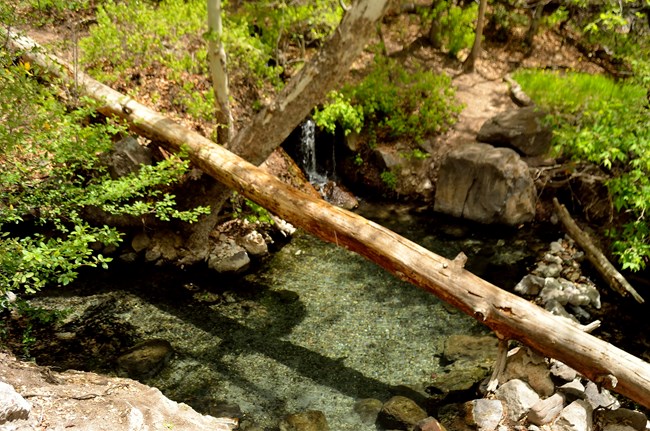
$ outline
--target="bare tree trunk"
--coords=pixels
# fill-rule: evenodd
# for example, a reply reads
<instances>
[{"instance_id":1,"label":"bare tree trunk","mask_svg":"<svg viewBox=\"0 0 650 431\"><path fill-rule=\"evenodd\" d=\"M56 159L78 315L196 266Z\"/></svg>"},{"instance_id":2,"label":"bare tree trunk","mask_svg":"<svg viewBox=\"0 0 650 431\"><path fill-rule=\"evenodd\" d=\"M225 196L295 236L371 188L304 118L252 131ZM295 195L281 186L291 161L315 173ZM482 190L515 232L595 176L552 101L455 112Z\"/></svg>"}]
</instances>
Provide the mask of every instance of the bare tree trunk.
<instances>
[{"instance_id":1,"label":"bare tree trunk","mask_svg":"<svg viewBox=\"0 0 650 431\"><path fill-rule=\"evenodd\" d=\"M582 331L581 327L566 319L558 317L523 299L500 289L465 270L463 254L453 260L445 259L375 223L289 187L273 176L245 161L202 136L175 123L171 120L81 73L78 80L81 91L104 104L100 110L103 114L121 116L142 134L167 142L171 150L176 151L186 147L193 162L205 172L281 217L321 238L353 251L380 265L400 278L434 294L494 330L499 338L517 340L546 355L562 361L596 383L617 392L650 409L650 364ZM51 58L29 49L35 45L32 41L17 37L10 44L15 48L25 50L30 61L57 75L72 80L70 69L53 63Z\"/></svg>"},{"instance_id":2,"label":"bare tree trunk","mask_svg":"<svg viewBox=\"0 0 650 431\"><path fill-rule=\"evenodd\" d=\"M208 55L212 81L215 97L215 106L217 125L217 142L222 145L227 145L232 139L234 135L232 114L230 109L228 79L226 64L226 54L222 39L223 32L221 14L221 0L207 0L208 24Z\"/></svg>"},{"instance_id":3,"label":"bare tree trunk","mask_svg":"<svg viewBox=\"0 0 650 431\"><path fill-rule=\"evenodd\" d=\"M532 46L534 37L537 33L543 10L546 2L541 0L534 5L534 9L530 21L530 25L525 37L524 42L528 49L529 54L532 50Z\"/></svg>"},{"instance_id":4,"label":"bare tree trunk","mask_svg":"<svg viewBox=\"0 0 650 431\"><path fill-rule=\"evenodd\" d=\"M230 150L256 165L261 164L289 135L309 114L313 108L325 98L326 94L339 84L358 55L375 33L376 26L387 8L388 0L359 0L349 7L337 29L315 57L288 83L272 103L258 114L250 125L239 132L228 146ZM204 259L207 255L207 250L209 234L215 226L222 204L226 201L229 190L214 183L208 189L208 200L211 204L211 213L203 217L196 223L187 228L186 257L182 259L181 264L190 264Z\"/></svg>"},{"instance_id":5,"label":"bare tree trunk","mask_svg":"<svg viewBox=\"0 0 650 431\"><path fill-rule=\"evenodd\" d=\"M284 141L295 127L303 121L317 104L323 101L327 93L339 85L349 68L376 31L375 25L384 14L389 0L357 0L349 7L337 29L315 57L289 82L275 100L258 114L250 125L237 134L229 149L254 164L259 165L270 155L272 151Z\"/></svg>"},{"instance_id":6,"label":"bare tree trunk","mask_svg":"<svg viewBox=\"0 0 650 431\"><path fill-rule=\"evenodd\" d=\"M480 0L475 36L475 38L472 49L469 55L463 64L463 72L468 73L473 72L475 67L475 63L480 54L481 50L481 44L485 18L485 14L487 5L487 0Z\"/></svg>"},{"instance_id":7,"label":"bare tree trunk","mask_svg":"<svg viewBox=\"0 0 650 431\"><path fill-rule=\"evenodd\" d=\"M441 33L440 18L440 13L435 13L435 11L439 5L439 1L434 1L431 7L433 14L428 34L428 38L429 42L433 48L438 49L442 47Z\"/></svg>"}]
</instances>

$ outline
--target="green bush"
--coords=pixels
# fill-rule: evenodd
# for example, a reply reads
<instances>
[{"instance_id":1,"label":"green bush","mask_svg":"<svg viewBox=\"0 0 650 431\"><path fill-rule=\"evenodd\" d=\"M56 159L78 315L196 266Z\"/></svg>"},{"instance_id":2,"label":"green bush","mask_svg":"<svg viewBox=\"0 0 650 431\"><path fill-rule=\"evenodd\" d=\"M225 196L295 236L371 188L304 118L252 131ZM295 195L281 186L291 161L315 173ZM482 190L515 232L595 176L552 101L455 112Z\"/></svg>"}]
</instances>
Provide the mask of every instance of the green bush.
<instances>
[{"instance_id":1,"label":"green bush","mask_svg":"<svg viewBox=\"0 0 650 431\"><path fill-rule=\"evenodd\" d=\"M95 117L93 102L81 100L85 107L65 106L57 99L57 90L36 82L29 63L12 64L14 56L0 49L0 108L4 118L0 125L0 226L4 232L0 238L0 291L21 290L33 292L50 283L65 285L74 279L79 268L85 266L106 266L110 259L94 251L93 246L100 244L108 246L120 243L120 234L115 228L91 225L81 216L87 207L98 207L114 213L126 213L139 216L152 215L164 220L174 217L184 220L193 220L208 209L202 207L184 211L177 211L168 186L182 179L187 169L187 162L175 157L157 165L144 168L138 173L112 181L99 157L111 148L113 138L126 130L121 124ZM19 229L12 228L16 223L24 227ZM19 234L23 231L35 233Z\"/></svg>"},{"instance_id":2,"label":"green bush","mask_svg":"<svg viewBox=\"0 0 650 431\"><path fill-rule=\"evenodd\" d=\"M308 44L316 44L321 42L334 31L340 21L343 12L337 0L316 0L301 2L279 0L264 0L255 2L245 2L241 12L232 17L249 27L255 27L253 33L257 34L263 44L271 48L274 55L281 49L282 45L295 44L303 48Z\"/></svg>"},{"instance_id":3,"label":"green bush","mask_svg":"<svg viewBox=\"0 0 650 431\"><path fill-rule=\"evenodd\" d=\"M421 141L425 136L445 132L454 122L462 107L454 98L455 93L449 77L418 68L411 72L404 69L402 65L393 60L378 56L372 71L362 82L355 86L345 86L341 93L349 99L358 112L363 112L364 127L370 134L393 139L397 138L417 141Z\"/></svg>"},{"instance_id":4,"label":"green bush","mask_svg":"<svg viewBox=\"0 0 650 431\"><path fill-rule=\"evenodd\" d=\"M321 109L316 109L313 117L316 125L331 134L335 134L337 126L343 129L344 134L347 135L352 131L359 133L363 126L364 120L363 111L360 106L353 106L348 98L336 91L332 91L328 96L328 103Z\"/></svg>"},{"instance_id":5,"label":"green bush","mask_svg":"<svg viewBox=\"0 0 650 431\"><path fill-rule=\"evenodd\" d=\"M387 187L391 190L395 190L397 186L398 181L397 176L394 172L390 171L383 171L380 175L381 180L382 180Z\"/></svg>"},{"instance_id":6,"label":"green bush","mask_svg":"<svg viewBox=\"0 0 650 431\"><path fill-rule=\"evenodd\" d=\"M554 139L556 151L578 161L589 161L603 167L612 176L607 185L615 207L623 220L621 228L612 230L614 253L618 255L623 268L637 271L644 268L650 258L650 230L646 216L650 209L650 132L644 87L633 83L621 83L612 81L605 77L574 73L563 74L537 71L523 71L514 75L524 90L538 103L553 112L556 127Z\"/></svg>"},{"instance_id":7,"label":"green bush","mask_svg":"<svg viewBox=\"0 0 650 431\"><path fill-rule=\"evenodd\" d=\"M451 1L442 0L437 3L433 9L427 9L423 14L423 18L428 24L433 19L437 19L440 30L439 37L441 42L448 53L451 57L456 58L460 51L471 47L475 37L475 23L478 13L478 5L472 2L470 5L464 8L458 6Z\"/></svg>"},{"instance_id":8,"label":"green bush","mask_svg":"<svg viewBox=\"0 0 650 431\"><path fill-rule=\"evenodd\" d=\"M96 78L109 83L114 82L119 78L128 79L126 72L134 68L142 69L165 67L170 79L187 82L185 73L208 75L207 43L204 38L207 28L207 14L205 1L195 0L163 0L157 6L149 2L133 1L117 2L113 0L106 0L96 11L97 24L91 27L88 37L81 39L82 62ZM257 37L250 34L247 23L241 20L233 20L224 12L222 17L224 22L223 40L229 57L229 69L244 69L244 74L256 80L258 84L269 82L276 86L282 85L279 77L280 69L267 64L273 53L273 49L265 44ZM199 90L183 86L180 102L201 117L206 115L207 105L197 111L197 98L203 97Z\"/></svg>"}]
</instances>

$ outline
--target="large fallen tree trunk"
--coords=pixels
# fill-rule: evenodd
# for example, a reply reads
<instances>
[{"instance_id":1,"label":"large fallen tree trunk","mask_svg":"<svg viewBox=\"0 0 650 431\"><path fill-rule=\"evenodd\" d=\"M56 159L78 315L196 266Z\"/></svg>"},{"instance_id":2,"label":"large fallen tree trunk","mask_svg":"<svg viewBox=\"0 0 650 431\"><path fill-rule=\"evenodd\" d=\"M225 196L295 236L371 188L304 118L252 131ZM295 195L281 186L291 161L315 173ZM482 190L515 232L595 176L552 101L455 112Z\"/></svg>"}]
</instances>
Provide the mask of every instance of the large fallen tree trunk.
<instances>
[{"instance_id":1,"label":"large fallen tree trunk","mask_svg":"<svg viewBox=\"0 0 650 431\"><path fill-rule=\"evenodd\" d=\"M186 149L194 163L211 176L292 223L319 237L355 252L382 266L400 278L430 292L491 328L502 339L515 339L547 356L555 358L574 368L591 380L650 408L650 364L606 342L584 332L576 325L565 319L556 316L521 298L502 290L465 270L463 255L454 260L445 259L373 222L291 188L276 178L196 133L175 123L171 120L83 74L78 74L77 79L80 90L87 95L103 102L102 112L107 115L115 115L127 119L140 134L167 142L171 150ZM14 47L24 50L32 63L38 64L72 84L75 80L69 69L54 62L52 58L32 50L34 42L14 35Z\"/></svg>"}]
</instances>

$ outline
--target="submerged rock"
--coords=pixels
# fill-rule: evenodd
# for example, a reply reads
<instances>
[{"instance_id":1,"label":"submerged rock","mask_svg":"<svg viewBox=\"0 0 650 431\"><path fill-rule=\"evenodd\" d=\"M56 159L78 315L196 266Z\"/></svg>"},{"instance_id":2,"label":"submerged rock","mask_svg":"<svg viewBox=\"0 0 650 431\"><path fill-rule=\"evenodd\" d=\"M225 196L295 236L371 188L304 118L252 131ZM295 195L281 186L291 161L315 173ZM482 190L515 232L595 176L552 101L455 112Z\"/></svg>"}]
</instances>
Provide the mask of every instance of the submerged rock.
<instances>
[{"instance_id":1,"label":"submerged rock","mask_svg":"<svg viewBox=\"0 0 650 431\"><path fill-rule=\"evenodd\" d=\"M384 429L403 430L412 430L419 422L428 417L427 413L411 399L401 396L394 396L383 405L378 417L378 422Z\"/></svg>"},{"instance_id":2,"label":"submerged rock","mask_svg":"<svg viewBox=\"0 0 650 431\"><path fill-rule=\"evenodd\" d=\"M279 427L280 431L329 431L329 426L323 412L319 411L307 411L304 412L287 415L280 423Z\"/></svg>"},{"instance_id":3,"label":"submerged rock","mask_svg":"<svg viewBox=\"0 0 650 431\"><path fill-rule=\"evenodd\" d=\"M383 404L380 400L371 398L367 398L358 400L354 405L354 410L359 416L364 423L372 424L376 422L377 417L379 413L382 408Z\"/></svg>"},{"instance_id":4,"label":"submerged rock","mask_svg":"<svg viewBox=\"0 0 650 431\"><path fill-rule=\"evenodd\" d=\"M145 341L134 346L117 359L117 364L120 372L132 378L139 379L151 377L160 372L170 359L173 353L173 349L171 345L168 341L160 339L153 339Z\"/></svg>"}]
</instances>

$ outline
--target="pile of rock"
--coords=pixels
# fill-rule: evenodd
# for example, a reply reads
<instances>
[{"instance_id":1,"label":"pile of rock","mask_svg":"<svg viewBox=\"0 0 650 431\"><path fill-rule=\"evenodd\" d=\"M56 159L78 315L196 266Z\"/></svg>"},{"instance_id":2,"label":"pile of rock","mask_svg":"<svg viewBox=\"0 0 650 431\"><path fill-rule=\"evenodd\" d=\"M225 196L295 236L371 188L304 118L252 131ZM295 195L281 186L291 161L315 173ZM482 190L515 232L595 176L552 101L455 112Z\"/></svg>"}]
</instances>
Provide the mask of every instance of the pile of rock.
<instances>
[{"instance_id":1,"label":"pile of rock","mask_svg":"<svg viewBox=\"0 0 650 431\"><path fill-rule=\"evenodd\" d=\"M461 431L469 430L496 431L518 430L539 431L586 431L597 429L604 431L639 431L646 430L648 421L643 413L623 408L615 397L561 362L544 358L526 348L518 347L509 352L506 368L502 377L503 382L495 392L484 398L473 400L460 405L446 406L439 413L438 417L448 428Z\"/></svg>"},{"instance_id":2,"label":"pile of rock","mask_svg":"<svg viewBox=\"0 0 650 431\"><path fill-rule=\"evenodd\" d=\"M584 258L584 253L576 248L574 241L569 236L551 243L549 250L531 273L523 278L514 288L515 292L523 296L532 297L546 309L554 314L574 320L586 320L590 319L589 307L600 309L601 305L599 291L593 282L582 274L580 268L580 263Z\"/></svg>"},{"instance_id":3,"label":"pile of rock","mask_svg":"<svg viewBox=\"0 0 650 431\"><path fill-rule=\"evenodd\" d=\"M354 408L368 422L376 422L381 430L438 431L444 430L467 431L589 431L597 429L603 431L642 431L650 429L646 416L640 412L621 407L619 401L608 391L599 387L559 361L547 359L524 347L516 347L509 352L506 368L502 376L503 382L494 393L462 403L448 404L426 410L412 399L402 396L395 396L383 404L376 400L360 400Z\"/></svg>"}]
</instances>

